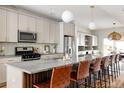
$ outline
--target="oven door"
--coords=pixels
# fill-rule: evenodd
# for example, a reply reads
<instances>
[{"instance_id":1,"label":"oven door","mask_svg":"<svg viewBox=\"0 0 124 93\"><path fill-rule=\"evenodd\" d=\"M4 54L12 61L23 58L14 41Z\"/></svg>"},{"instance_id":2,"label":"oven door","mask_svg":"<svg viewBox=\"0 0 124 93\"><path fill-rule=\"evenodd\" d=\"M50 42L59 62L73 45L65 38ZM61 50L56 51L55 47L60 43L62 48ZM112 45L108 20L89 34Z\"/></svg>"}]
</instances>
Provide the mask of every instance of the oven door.
<instances>
[{"instance_id":1,"label":"oven door","mask_svg":"<svg viewBox=\"0 0 124 93\"><path fill-rule=\"evenodd\" d=\"M18 31L18 42L26 42L35 43L37 39L37 34L35 33L28 32L24 32Z\"/></svg>"}]
</instances>

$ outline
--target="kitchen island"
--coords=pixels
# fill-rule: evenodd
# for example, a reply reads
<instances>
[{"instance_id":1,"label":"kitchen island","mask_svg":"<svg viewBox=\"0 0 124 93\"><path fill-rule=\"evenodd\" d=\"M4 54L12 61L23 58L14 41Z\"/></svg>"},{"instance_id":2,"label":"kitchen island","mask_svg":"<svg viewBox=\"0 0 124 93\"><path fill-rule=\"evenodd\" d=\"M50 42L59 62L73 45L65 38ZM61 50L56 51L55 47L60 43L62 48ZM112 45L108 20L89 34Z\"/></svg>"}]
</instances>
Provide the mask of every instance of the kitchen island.
<instances>
[{"instance_id":1,"label":"kitchen island","mask_svg":"<svg viewBox=\"0 0 124 93\"><path fill-rule=\"evenodd\" d=\"M34 83L42 82L43 81L50 78L51 72L54 67L64 66L70 64L77 64L81 61L78 60L78 61L74 58L73 58L69 60L58 59L50 60L40 60L30 61L26 61L18 63L10 63L6 64L7 68L7 88L32 88ZM99 57L98 55L90 56L92 55L88 55L83 57L79 60L89 60L89 62L93 62L90 60L96 59L94 58Z\"/></svg>"}]
</instances>

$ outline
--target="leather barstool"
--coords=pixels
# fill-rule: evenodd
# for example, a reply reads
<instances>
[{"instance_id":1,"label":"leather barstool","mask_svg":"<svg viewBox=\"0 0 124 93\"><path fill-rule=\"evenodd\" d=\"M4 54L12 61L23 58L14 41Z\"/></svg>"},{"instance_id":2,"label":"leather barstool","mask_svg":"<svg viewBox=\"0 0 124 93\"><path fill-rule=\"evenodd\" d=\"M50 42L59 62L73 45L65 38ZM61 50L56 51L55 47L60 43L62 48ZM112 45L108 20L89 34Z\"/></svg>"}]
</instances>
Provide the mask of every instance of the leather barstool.
<instances>
[{"instance_id":1,"label":"leather barstool","mask_svg":"<svg viewBox=\"0 0 124 93\"><path fill-rule=\"evenodd\" d=\"M78 64L78 68L76 72L72 72L71 75L71 81L75 82L76 84L77 89L80 85L85 85L85 87L89 87L89 62L87 61L82 61ZM84 81L86 82L83 82Z\"/></svg>"},{"instance_id":2,"label":"leather barstool","mask_svg":"<svg viewBox=\"0 0 124 93\"><path fill-rule=\"evenodd\" d=\"M32 85L36 88L64 88L69 86L70 84L70 77L72 66L71 65L68 65L64 66L53 68L51 78L51 80L48 80L48 81L36 84Z\"/></svg>"},{"instance_id":3,"label":"leather barstool","mask_svg":"<svg viewBox=\"0 0 124 93\"><path fill-rule=\"evenodd\" d=\"M101 64L102 58L97 58L94 60L93 61L90 67L90 80L92 85L92 74L93 76L93 82L94 86L92 87L96 88L96 82L99 81L100 87L102 87L101 74L102 74L101 71Z\"/></svg>"},{"instance_id":4,"label":"leather barstool","mask_svg":"<svg viewBox=\"0 0 124 93\"><path fill-rule=\"evenodd\" d=\"M107 82L109 82L109 88L110 86L110 78L109 69L110 61L109 63L110 59L110 56L107 56L102 58L101 66L102 72L102 76L103 80L101 81L104 81L105 85L105 89L107 86ZM106 78L106 76L107 76L107 77Z\"/></svg>"}]
</instances>

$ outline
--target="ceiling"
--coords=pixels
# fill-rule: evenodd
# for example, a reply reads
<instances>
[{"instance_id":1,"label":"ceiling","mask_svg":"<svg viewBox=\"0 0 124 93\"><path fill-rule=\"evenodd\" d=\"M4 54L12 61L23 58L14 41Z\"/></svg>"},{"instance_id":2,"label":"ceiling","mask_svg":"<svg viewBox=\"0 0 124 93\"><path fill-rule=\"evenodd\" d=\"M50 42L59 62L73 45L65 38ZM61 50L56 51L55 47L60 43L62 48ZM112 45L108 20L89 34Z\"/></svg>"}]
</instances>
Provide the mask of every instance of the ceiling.
<instances>
[{"instance_id":1,"label":"ceiling","mask_svg":"<svg viewBox=\"0 0 124 93\"><path fill-rule=\"evenodd\" d=\"M87 29L88 29L88 23L90 22L91 18L91 10L89 6L90 5L18 5L20 6L16 5L16 7L22 8L28 10L29 10L36 13L47 16L48 17L53 18L59 20L61 20L61 16L64 10L68 10L72 12L74 16L74 22L79 25ZM96 5L94 11L94 20L96 24L96 30L111 28L113 27L113 22L116 22L116 27L124 27L124 5Z\"/></svg>"}]
</instances>

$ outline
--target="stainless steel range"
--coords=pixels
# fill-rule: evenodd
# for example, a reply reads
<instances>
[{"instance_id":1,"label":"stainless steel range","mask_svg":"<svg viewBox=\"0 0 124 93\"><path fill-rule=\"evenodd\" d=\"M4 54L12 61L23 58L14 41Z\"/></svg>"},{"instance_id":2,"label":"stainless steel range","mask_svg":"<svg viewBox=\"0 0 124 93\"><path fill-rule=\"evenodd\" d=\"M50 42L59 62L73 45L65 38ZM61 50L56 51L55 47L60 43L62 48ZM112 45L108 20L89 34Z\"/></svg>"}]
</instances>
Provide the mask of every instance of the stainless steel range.
<instances>
[{"instance_id":1,"label":"stainless steel range","mask_svg":"<svg viewBox=\"0 0 124 93\"><path fill-rule=\"evenodd\" d=\"M41 58L41 54L37 53L34 53L34 48L32 47L16 47L15 50L15 55L19 55L22 56L22 60L24 61L35 60L39 60Z\"/></svg>"}]
</instances>

